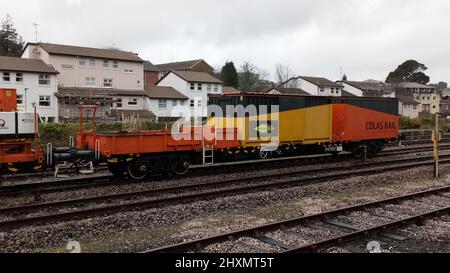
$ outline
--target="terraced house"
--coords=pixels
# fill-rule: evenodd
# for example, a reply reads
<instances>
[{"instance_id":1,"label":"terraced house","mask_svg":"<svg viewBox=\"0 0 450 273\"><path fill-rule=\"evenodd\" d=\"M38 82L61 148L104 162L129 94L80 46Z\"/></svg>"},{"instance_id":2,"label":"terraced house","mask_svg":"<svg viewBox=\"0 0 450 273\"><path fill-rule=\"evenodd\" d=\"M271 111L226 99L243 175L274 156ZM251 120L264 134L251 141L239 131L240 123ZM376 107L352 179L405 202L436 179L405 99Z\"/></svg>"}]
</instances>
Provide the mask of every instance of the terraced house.
<instances>
[{"instance_id":1,"label":"terraced house","mask_svg":"<svg viewBox=\"0 0 450 273\"><path fill-rule=\"evenodd\" d=\"M60 120L75 119L79 118L79 104L95 104L99 106L98 117L103 118L118 118L124 113L138 113L142 115L153 116L146 108L144 88L144 61L137 54L113 49L104 49L45 43L28 43L22 53L22 58L39 59L45 63L54 67L58 72L58 91L57 95L59 107L58 113Z\"/></svg>"},{"instance_id":2,"label":"terraced house","mask_svg":"<svg viewBox=\"0 0 450 273\"><path fill-rule=\"evenodd\" d=\"M58 121L58 105L56 96L57 90L57 72L54 67L45 63L41 60L33 59L26 59L11 57L6 57L0 56L0 88L5 89L15 89L17 96L17 105L18 111L32 112L35 105L41 122L47 122L52 123Z\"/></svg>"},{"instance_id":3,"label":"terraced house","mask_svg":"<svg viewBox=\"0 0 450 273\"><path fill-rule=\"evenodd\" d=\"M292 90L295 89L299 92L305 92L310 95L317 96L330 96L337 97L341 96L342 92L343 86L339 84L322 77L299 76L289 80L280 86L280 88L287 88Z\"/></svg>"}]
</instances>

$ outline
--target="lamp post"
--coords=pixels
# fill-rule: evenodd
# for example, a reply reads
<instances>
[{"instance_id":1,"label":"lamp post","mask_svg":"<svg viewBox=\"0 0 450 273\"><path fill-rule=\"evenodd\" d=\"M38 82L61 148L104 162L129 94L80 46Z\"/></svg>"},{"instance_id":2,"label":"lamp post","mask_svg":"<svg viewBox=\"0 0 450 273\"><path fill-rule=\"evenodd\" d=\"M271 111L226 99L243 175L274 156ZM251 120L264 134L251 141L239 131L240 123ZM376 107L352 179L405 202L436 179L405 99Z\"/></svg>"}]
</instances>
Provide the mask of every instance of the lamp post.
<instances>
[{"instance_id":1,"label":"lamp post","mask_svg":"<svg viewBox=\"0 0 450 273\"><path fill-rule=\"evenodd\" d=\"M27 112L27 91L30 89L26 88L24 90L24 101L25 107L24 112Z\"/></svg>"}]
</instances>

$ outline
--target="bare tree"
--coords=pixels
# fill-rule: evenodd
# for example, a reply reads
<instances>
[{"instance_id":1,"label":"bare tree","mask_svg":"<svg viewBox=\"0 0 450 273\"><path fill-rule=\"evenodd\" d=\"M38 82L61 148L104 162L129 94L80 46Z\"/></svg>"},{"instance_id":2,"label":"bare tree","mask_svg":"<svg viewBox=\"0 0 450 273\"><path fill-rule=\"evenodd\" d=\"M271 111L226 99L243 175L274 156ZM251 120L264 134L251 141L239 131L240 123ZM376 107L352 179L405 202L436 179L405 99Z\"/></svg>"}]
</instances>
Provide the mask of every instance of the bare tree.
<instances>
[{"instance_id":1,"label":"bare tree","mask_svg":"<svg viewBox=\"0 0 450 273\"><path fill-rule=\"evenodd\" d=\"M249 92L262 91L269 88L275 85L267 79L271 76L267 71L262 70L255 65L248 61L246 61L240 68L238 73L239 79L239 89L245 92Z\"/></svg>"},{"instance_id":2,"label":"bare tree","mask_svg":"<svg viewBox=\"0 0 450 273\"><path fill-rule=\"evenodd\" d=\"M279 86L286 85L287 82L295 76L291 68L287 65L285 65L280 63L276 65L275 78L275 79L277 86ZM291 86L282 86L285 87L293 87ZM292 85L292 83L288 84L288 85Z\"/></svg>"}]
</instances>

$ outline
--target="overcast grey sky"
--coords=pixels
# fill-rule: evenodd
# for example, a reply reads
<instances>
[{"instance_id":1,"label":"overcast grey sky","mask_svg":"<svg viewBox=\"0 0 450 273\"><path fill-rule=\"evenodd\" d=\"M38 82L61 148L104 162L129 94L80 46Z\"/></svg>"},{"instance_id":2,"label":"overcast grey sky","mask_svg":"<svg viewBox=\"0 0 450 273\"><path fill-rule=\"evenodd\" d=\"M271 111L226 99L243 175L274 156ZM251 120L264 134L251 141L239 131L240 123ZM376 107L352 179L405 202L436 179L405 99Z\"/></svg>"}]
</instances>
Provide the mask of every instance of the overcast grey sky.
<instances>
[{"instance_id":1,"label":"overcast grey sky","mask_svg":"<svg viewBox=\"0 0 450 273\"><path fill-rule=\"evenodd\" d=\"M432 82L450 81L449 51L450 47L450 1L446 0L244 0L130 0L126 1L110 0L1 0L0 17L8 13L12 16L18 30L26 41L35 41L33 22L39 23L39 41L97 47L116 46L124 50L137 52L141 57L157 63L203 58L215 67L221 67L226 60L232 60L238 66L247 59L273 75L276 63L288 64L297 75L324 76L336 81L339 77L341 67L351 80L364 80L370 78L384 80L389 72L406 59L415 59L426 64Z\"/></svg>"}]
</instances>

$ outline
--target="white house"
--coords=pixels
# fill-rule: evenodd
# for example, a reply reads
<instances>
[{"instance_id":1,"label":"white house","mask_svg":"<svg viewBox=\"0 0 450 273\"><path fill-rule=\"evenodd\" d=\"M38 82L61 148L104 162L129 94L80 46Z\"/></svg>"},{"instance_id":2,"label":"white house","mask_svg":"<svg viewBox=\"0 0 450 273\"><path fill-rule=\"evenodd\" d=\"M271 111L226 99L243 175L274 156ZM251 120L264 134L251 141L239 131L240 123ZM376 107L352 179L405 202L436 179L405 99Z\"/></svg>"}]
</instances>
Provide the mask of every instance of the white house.
<instances>
[{"instance_id":1,"label":"white house","mask_svg":"<svg viewBox=\"0 0 450 273\"><path fill-rule=\"evenodd\" d=\"M294 89L299 89L304 91L314 96L341 96L343 87L339 84L331 81L325 78L321 77L299 76L291 79L284 83L281 87L285 88Z\"/></svg>"},{"instance_id":2,"label":"white house","mask_svg":"<svg viewBox=\"0 0 450 273\"><path fill-rule=\"evenodd\" d=\"M208 94L223 94L223 82L220 80L205 72L183 71L171 71L163 77L156 85L159 86L171 87L188 98L188 105L193 117L206 117L207 115Z\"/></svg>"},{"instance_id":3,"label":"white house","mask_svg":"<svg viewBox=\"0 0 450 273\"><path fill-rule=\"evenodd\" d=\"M167 118L177 118L189 116L189 111L190 107L188 104L189 98L171 87L159 86L150 86L145 89L146 98L146 102L149 108L156 116L158 118L162 117Z\"/></svg>"},{"instance_id":4,"label":"white house","mask_svg":"<svg viewBox=\"0 0 450 273\"><path fill-rule=\"evenodd\" d=\"M56 96L58 83L57 78L58 73L52 66L45 64L42 60L32 59L26 59L11 57L0 57L0 88L16 89L17 95L17 105L18 111L25 111L30 112L34 111L33 104L37 107L37 112L41 121L50 123L58 121L58 105Z\"/></svg>"},{"instance_id":5,"label":"white house","mask_svg":"<svg viewBox=\"0 0 450 273\"><path fill-rule=\"evenodd\" d=\"M104 49L45 43L28 43L22 53L22 58L35 59L39 59L52 66L59 72L58 79L58 88L59 92L68 93L78 96L70 96L77 99L59 100L60 112L61 117L72 116L77 116L79 113L68 113L68 111L77 111L80 99L85 100L92 101L91 98L97 96L98 100L93 102L100 104L104 111L109 106L111 109L101 112L100 118L103 118L108 111L114 109L121 112L128 111L128 105L134 112L134 108L139 108L139 97L136 102L135 91L140 91L143 95L144 85L144 60L138 57L135 53L122 51L114 49ZM110 101L120 100L114 106ZM67 97L63 93L60 98ZM131 96L126 96L128 91ZM121 93L118 99L117 93ZM143 105L143 98L140 103ZM84 95L89 92L89 96Z\"/></svg>"},{"instance_id":6,"label":"white house","mask_svg":"<svg viewBox=\"0 0 450 273\"><path fill-rule=\"evenodd\" d=\"M343 90L355 96L360 97L378 97L395 98L395 92L392 86L381 82L369 81L338 81L337 83L343 86Z\"/></svg>"}]
</instances>

